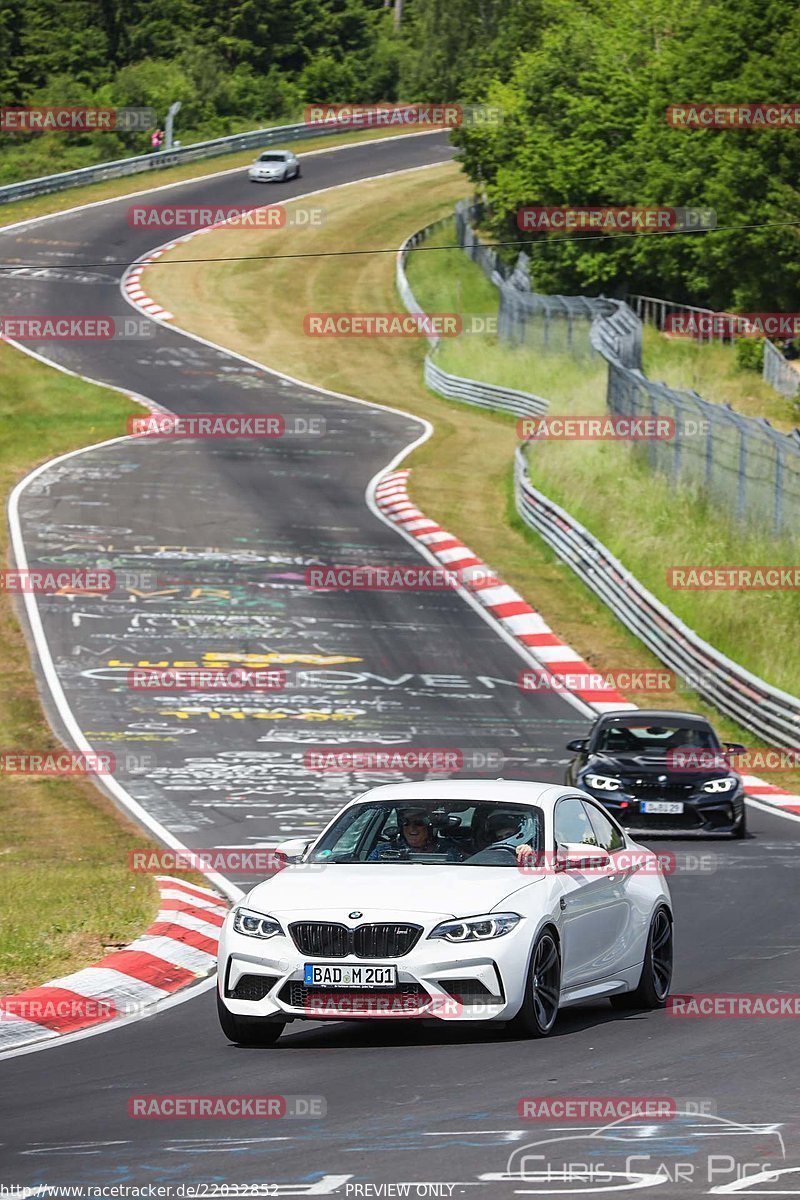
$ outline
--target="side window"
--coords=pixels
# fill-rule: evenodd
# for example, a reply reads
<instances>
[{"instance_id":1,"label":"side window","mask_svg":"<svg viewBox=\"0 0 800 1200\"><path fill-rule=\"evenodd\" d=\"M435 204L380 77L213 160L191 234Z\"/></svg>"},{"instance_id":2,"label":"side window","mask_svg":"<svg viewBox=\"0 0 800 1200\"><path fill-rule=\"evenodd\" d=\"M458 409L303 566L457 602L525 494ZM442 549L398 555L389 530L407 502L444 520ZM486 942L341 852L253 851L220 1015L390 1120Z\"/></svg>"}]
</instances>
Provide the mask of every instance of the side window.
<instances>
[{"instance_id":1,"label":"side window","mask_svg":"<svg viewBox=\"0 0 800 1200\"><path fill-rule=\"evenodd\" d=\"M569 843L598 845L597 837L581 800L575 797L568 797L558 801L555 811L554 826L555 839L558 846Z\"/></svg>"},{"instance_id":2,"label":"side window","mask_svg":"<svg viewBox=\"0 0 800 1200\"><path fill-rule=\"evenodd\" d=\"M625 843L623 835L607 816L594 804L585 802L584 806L588 812L597 838L597 844L611 853L624 848Z\"/></svg>"}]
</instances>

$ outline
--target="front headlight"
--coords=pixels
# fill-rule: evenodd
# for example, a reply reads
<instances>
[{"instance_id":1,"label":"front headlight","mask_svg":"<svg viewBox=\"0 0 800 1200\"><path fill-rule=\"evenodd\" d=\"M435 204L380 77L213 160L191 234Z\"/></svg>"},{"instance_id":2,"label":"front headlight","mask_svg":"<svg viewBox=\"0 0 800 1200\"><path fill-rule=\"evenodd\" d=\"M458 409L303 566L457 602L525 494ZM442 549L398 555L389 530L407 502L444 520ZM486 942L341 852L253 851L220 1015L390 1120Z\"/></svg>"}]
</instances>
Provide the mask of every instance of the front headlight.
<instances>
[{"instance_id":1,"label":"front headlight","mask_svg":"<svg viewBox=\"0 0 800 1200\"><path fill-rule=\"evenodd\" d=\"M234 910L233 925L234 930L241 934L262 939L266 939L284 932L279 922L273 918L250 910L246 908L241 907Z\"/></svg>"},{"instance_id":2,"label":"front headlight","mask_svg":"<svg viewBox=\"0 0 800 1200\"><path fill-rule=\"evenodd\" d=\"M736 778L728 776L722 778L710 780L706 782L702 785L702 791L708 793L726 793L735 788L738 782Z\"/></svg>"},{"instance_id":3,"label":"front headlight","mask_svg":"<svg viewBox=\"0 0 800 1200\"><path fill-rule=\"evenodd\" d=\"M453 943L487 940L503 936L514 928L522 918L518 913L499 913L442 922L427 936L431 939L441 939Z\"/></svg>"},{"instance_id":4,"label":"front headlight","mask_svg":"<svg viewBox=\"0 0 800 1200\"><path fill-rule=\"evenodd\" d=\"M588 774L584 776L584 782L590 787L596 790L613 791L617 791L621 789L621 782L618 778L595 774Z\"/></svg>"}]
</instances>

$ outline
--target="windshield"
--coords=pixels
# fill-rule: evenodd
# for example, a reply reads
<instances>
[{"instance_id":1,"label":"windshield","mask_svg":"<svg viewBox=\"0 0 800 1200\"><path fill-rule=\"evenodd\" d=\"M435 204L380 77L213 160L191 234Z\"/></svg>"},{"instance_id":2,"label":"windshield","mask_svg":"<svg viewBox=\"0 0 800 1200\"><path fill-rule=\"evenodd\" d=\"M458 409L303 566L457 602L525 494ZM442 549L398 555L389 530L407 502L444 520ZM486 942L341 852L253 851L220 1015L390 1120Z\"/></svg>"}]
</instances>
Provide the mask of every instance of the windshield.
<instances>
[{"instance_id":1,"label":"windshield","mask_svg":"<svg viewBox=\"0 0 800 1200\"><path fill-rule=\"evenodd\" d=\"M279 152L273 152L271 153L265 153L260 156L258 160L260 162L286 162L286 155Z\"/></svg>"},{"instance_id":2,"label":"windshield","mask_svg":"<svg viewBox=\"0 0 800 1200\"><path fill-rule=\"evenodd\" d=\"M355 805L344 812L309 855L308 861L326 863L422 863L517 867L516 848L525 844L535 851L544 846L544 820L542 810L530 805L432 801L421 804L375 802Z\"/></svg>"},{"instance_id":3,"label":"windshield","mask_svg":"<svg viewBox=\"0 0 800 1200\"><path fill-rule=\"evenodd\" d=\"M664 756L679 749L719 749L719 743L712 729L704 726L688 726L675 723L654 725L650 724L630 724L626 722L614 722L599 730L593 751L598 753Z\"/></svg>"}]
</instances>

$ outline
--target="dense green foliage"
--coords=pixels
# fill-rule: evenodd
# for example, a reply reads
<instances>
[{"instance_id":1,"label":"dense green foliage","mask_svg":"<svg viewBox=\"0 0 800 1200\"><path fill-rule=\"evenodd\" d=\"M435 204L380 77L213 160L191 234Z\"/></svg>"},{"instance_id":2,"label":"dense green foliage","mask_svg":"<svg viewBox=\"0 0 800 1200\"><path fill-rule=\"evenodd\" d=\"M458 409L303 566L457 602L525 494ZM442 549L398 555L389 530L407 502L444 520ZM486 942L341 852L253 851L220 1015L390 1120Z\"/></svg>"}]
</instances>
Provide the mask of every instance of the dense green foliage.
<instances>
[{"instance_id":1,"label":"dense green foliage","mask_svg":"<svg viewBox=\"0 0 800 1200\"><path fill-rule=\"evenodd\" d=\"M304 103L393 99L397 94L401 40L393 34L391 10L383 7L382 0L127 0L0 0L0 104L128 106L155 107L161 124L171 101L183 102L175 133L184 143L300 116ZM10 134L0 137L0 183L150 150L150 134L106 132Z\"/></svg>"},{"instance_id":2,"label":"dense green foliage","mask_svg":"<svg viewBox=\"0 0 800 1200\"><path fill-rule=\"evenodd\" d=\"M518 54L506 78L475 77L482 94L506 110L502 126L459 131L470 176L485 192L492 209L491 229L498 240L532 237L536 286L545 291L610 293L628 290L713 307L752 311L795 310L800 299L797 217L798 183L800 179L800 129L675 129L666 123L666 105L689 102L793 102L800 45L800 12L769 0L581 0L545 0L541 24ZM521 234L516 226L516 209L523 205L687 206L714 209L719 230L708 234L618 237L612 241L590 235ZM420 0L432 8L446 8L444 0Z\"/></svg>"},{"instance_id":3,"label":"dense green foliage","mask_svg":"<svg viewBox=\"0 0 800 1200\"><path fill-rule=\"evenodd\" d=\"M491 204L490 228L498 241L532 241L537 287L550 291L609 293L631 290L713 307L752 310L800 309L800 278L795 221L800 163L800 130L685 130L667 125L666 105L687 102L792 102L800 45L800 11L771 0L498 0L405 0L402 28L397 32L385 0L129 0L0 0L0 103L154 106L161 122L172 99L183 101L176 130L183 143L299 116L303 103L391 100L483 100L504 110L503 123L457 130L467 172ZM712 233L606 238L519 232L515 213L525 204L689 207L715 210L718 230ZM146 150L149 134L0 135L0 182Z\"/></svg>"}]
</instances>

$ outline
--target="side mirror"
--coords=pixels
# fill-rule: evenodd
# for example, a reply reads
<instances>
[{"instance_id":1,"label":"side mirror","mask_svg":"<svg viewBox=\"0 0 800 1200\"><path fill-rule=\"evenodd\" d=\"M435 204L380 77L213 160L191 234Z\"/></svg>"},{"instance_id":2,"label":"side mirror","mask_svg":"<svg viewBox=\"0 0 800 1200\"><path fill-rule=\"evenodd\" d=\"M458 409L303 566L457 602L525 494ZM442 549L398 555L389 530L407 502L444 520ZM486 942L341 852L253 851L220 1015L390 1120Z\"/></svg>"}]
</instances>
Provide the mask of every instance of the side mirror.
<instances>
[{"instance_id":1,"label":"side mirror","mask_svg":"<svg viewBox=\"0 0 800 1200\"><path fill-rule=\"evenodd\" d=\"M586 843L559 844L556 856L555 865L555 871L580 870L591 868L602 868L608 866L611 861L609 852L603 848L592 846Z\"/></svg>"},{"instance_id":2,"label":"side mirror","mask_svg":"<svg viewBox=\"0 0 800 1200\"><path fill-rule=\"evenodd\" d=\"M274 849L285 857L287 863L300 862L315 839L308 839L296 838L284 841L278 844Z\"/></svg>"},{"instance_id":3,"label":"side mirror","mask_svg":"<svg viewBox=\"0 0 800 1200\"><path fill-rule=\"evenodd\" d=\"M735 754L741 754L746 753L746 748L744 745L737 743L725 743L725 747L728 752Z\"/></svg>"},{"instance_id":4,"label":"side mirror","mask_svg":"<svg viewBox=\"0 0 800 1200\"><path fill-rule=\"evenodd\" d=\"M584 751L588 744L588 739L584 738L585 739L574 739L567 743L565 748L576 753Z\"/></svg>"}]
</instances>

